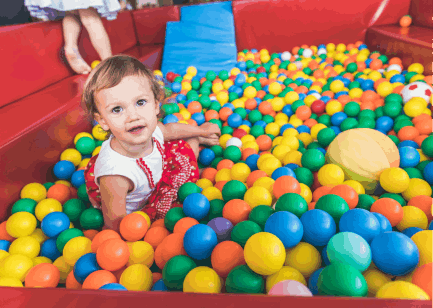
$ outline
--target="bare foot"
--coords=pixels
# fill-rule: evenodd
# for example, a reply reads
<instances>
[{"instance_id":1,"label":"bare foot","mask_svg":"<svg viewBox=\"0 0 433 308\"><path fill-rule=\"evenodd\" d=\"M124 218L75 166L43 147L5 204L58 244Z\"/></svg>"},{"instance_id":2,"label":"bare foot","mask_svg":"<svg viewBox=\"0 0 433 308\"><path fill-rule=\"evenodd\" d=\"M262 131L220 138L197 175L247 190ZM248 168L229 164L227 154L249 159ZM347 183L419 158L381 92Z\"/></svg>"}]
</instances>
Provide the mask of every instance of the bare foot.
<instances>
[{"instance_id":1,"label":"bare foot","mask_svg":"<svg viewBox=\"0 0 433 308\"><path fill-rule=\"evenodd\" d=\"M210 146L217 145L219 144L219 138L200 137L198 137L199 141L199 144Z\"/></svg>"},{"instance_id":2,"label":"bare foot","mask_svg":"<svg viewBox=\"0 0 433 308\"><path fill-rule=\"evenodd\" d=\"M68 62L74 71L78 74L86 74L90 73L91 69L91 67L84 61L79 52L77 48L65 48L65 55L68 61Z\"/></svg>"}]
</instances>

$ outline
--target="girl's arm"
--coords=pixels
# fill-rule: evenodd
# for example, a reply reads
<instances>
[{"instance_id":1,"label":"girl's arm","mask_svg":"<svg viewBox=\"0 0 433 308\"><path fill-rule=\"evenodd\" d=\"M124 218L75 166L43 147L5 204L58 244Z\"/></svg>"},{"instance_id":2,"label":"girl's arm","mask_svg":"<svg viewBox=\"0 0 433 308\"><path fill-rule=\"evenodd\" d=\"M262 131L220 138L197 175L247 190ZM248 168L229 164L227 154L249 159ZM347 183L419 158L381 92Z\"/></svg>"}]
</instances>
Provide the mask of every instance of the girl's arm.
<instances>
[{"instance_id":1,"label":"girl's arm","mask_svg":"<svg viewBox=\"0 0 433 308\"><path fill-rule=\"evenodd\" d=\"M215 134L219 136L221 132L218 125L211 123L205 123L200 126L195 126L184 124L175 123L171 123L164 125L159 122L158 126L161 130L163 134L165 142L166 141L181 139L185 139L195 137L207 137L211 136Z\"/></svg>"},{"instance_id":2,"label":"girl's arm","mask_svg":"<svg viewBox=\"0 0 433 308\"><path fill-rule=\"evenodd\" d=\"M115 231L119 232L119 226L122 218L126 216L126 197L128 192L130 188L130 180L125 177L118 175L112 175L108 176L101 176L100 181L101 204L104 220L105 228L111 229Z\"/></svg>"}]
</instances>

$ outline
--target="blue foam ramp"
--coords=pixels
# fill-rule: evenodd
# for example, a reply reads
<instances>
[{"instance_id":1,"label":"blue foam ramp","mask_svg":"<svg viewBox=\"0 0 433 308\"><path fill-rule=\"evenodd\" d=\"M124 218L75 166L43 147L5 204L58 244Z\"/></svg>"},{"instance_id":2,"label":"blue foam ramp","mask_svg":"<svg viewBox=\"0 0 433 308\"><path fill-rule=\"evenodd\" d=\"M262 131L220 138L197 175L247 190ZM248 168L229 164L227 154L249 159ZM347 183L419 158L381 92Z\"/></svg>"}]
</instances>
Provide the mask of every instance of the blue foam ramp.
<instances>
[{"instance_id":1,"label":"blue foam ramp","mask_svg":"<svg viewBox=\"0 0 433 308\"><path fill-rule=\"evenodd\" d=\"M195 23L226 29L234 32L234 21L232 9L232 1L226 2L217 2L213 3L188 6L181 7L181 22L188 23Z\"/></svg>"}]
</instances>

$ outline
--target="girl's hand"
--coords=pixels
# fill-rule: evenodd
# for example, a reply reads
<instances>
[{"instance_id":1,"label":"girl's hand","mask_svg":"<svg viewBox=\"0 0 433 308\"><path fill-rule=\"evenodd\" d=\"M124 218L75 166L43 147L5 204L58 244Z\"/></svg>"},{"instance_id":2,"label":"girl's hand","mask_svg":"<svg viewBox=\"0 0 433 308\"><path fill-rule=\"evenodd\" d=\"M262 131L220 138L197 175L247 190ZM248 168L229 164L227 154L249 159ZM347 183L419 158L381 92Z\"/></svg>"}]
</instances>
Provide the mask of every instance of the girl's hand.
<instances>
[{"instance_id":1,"label":"girl's hand","mask_svg":"<svg viewBox=\"0 0 433 308\"><path fill-rule=\"evenodd\" d=\"M200 127L202 129L203 133L203 137L210 137L213 135L219 136L221 135L221 131L218 125L213 123L205 122L207 123L203 123Z\"/></svg>"}]
</instances>

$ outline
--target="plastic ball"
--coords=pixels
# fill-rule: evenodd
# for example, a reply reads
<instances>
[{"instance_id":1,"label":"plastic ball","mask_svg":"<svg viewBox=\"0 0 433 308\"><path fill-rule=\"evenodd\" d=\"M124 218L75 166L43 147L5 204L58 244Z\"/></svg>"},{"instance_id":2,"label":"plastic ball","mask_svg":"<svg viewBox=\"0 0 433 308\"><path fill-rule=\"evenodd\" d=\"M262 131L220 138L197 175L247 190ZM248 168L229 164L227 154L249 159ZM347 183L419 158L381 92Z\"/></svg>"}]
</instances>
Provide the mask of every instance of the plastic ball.
<instances>
[{"instance_id":1,"label":"plastic ball","mask_svg":"<svg viewBox=\"0 0 433 308\"><path fill-rule=\"evenodd\" d=\"M0 266L0 276L3 277L14 278L24 282L27 272L33 267L33 263L30 257L18 254L16 255L10 255L1 261Z\"/></svg>"},{"instance_id":2,"label":"plastic ball","mask_svg":"<svg viewBox=\"0 0 433 308\"><path fill-rule=\"evenodd\" d=\"M40 221L42 221L44 217L50 213L55 212L62 212L62 207L61 203L57 200L52 198L48 198L43 200L38 203L35 209L35 214L36 218Z\"/></svg>"},{"instance_id":3,"label":"plastic ball","mask_svg":"<svg viewBox=\"0 0 433 308\"><path fill-rule=\"evenodd\" d=\"M318 171L325 163L325 157L322 152L316 149L310 149L312 150L307 150L302 156L301 160L302 166L310 170L311 171Z\"/></svg>"},{"instance_id":4,"label":"plastic ball","mask_svg":"<svg viewBox=\"0 0 433 308\"><path fill-rule=\"evenodd\" d=\"M409 183L410 179L406 171L400 168L393 167L395 168L389 168L383 171L380 176L380 184L382 188L391 193L401 193L405 191L409 187Z\"/></svg>"},{"instance_id":5,"label":"plastic ball","mask_svg":"<svg viewBox=\"0 0 433 308\"><path fill-rule=\"evenodd\" d=\"M414 242L418 249L419 253L419 262L418 266L422 266L422 265L430 263L432 260L432 253L433 235L433 231L431 230L424 230L417 233L410 238Z\"/></svg>"},{"instance_id":6,"label":"plastic ball","mask_svg":"<svg viewBox=\"0 0 433 308\"><path fill-rule=\"evenodd\" d=\"M403 212L403 218L396 227L400 231L402 231L408 228L413 227L417 227L425 230L428 226L428 221L427 217L424 212L420 209L414 206L406 206L402 208Z\"/></svg>"},{"instance_id":7,"label":"plastic ball","mask_svg":"<svg viewBox=\"0 0 433 308\"><path fill-rule=\"evenodd\" d=\"M213 229L217 237L218 243L225 241L230 239L230 237L233 227L233 225L228 219L221 217L211 219L207 225L208 226Z\"/></svg>"},{"instance_id":8,"label":"plastic ball","mask_svg":"<svg viewBox=\"0 0 433 308\"><path fill-rule=\"evenodd\" d=\"M6 223L6 230L9 235L15 238L24 237L22 236L27 236L33 233L36 228L37 222L35 216L27 212L18 212L9 217Z\"/></svg>"},{"instance_id":9,"label":"plastic ball","mask_svg":"<svg viewBox=\"0 0 433 308\"><path fill-rule=\"evenodd\" d=\"M129 291L148 291L151 289L153 281L152 273L148 267L142 264L133 264L125 269L122 274L120 278L119 283L125 287Z\"/></svg>"},{"instance_id":10,"label":"plastic ball","mask_svg":"<svg viewBox=\"0 0 433 308\"><path fill-rule=\"evenodd\" d=\"M214 230L210 227L206 225L199 224L191 227L185 234L183 241L183 243L185 250L189 256L197 260L202 260L206 259L210 257L213 249L217 245L218 241L217 235Z\"/></svg>"},{"instance_id":11,"label":"plastic ball","mask_svg":"<svg viewBox=\"0 0 433 308\"><path fill-rule=\"evenodd\" d=\"M331 215L333 219L334 219L336 223L339 223L339 221L345 212L349 211L349 207L346 201L342 198L340 196L329 194L330 195L325 195L319 198L315 206L315 209L319 209L324 211Z\"/></svg>"},{"instance_id":12,"label":"plastic ball","mask_svg":"<svg viewBox=\"0 0 433 308\"><path fill-rule=\"evenodd\" d=\"M204 218L209 212L210 206L209 201L206 197L201 194L195 193L188 195L185 199L183 203L183 210L186 216L194 218L197 220L200 220Z\"/></svg>"},{"instance_id":13,"label":"plastic ball","mask_svg":"<svg viewBox=\"0 0 433 308\"><path fill-rule=\"evenodd\" d=\"M80 216L80 219L79 219L81 227L85 230L94 229L98 229L102 227L104 223L102 212L100 209L93 208L89 208L85 210L84 210Z\"/></svg>"},{"instance_id":14,"label":"plastic ball","mask_svg":"<svg viewBox=\"0 0 433 308\"><path fill-rule=\"evenodd\" d=\"M261 205L271 206L272 202L272 196L271 194L266 188L258 186L255 186L248 189L244 196L244 201L246 201L250 206L253 209L258 206Z\"/></svg>"},{"instance_id":15,"label":"plastic ball","mask_svg":"<svg viewBox=\"0 0 433 308\"><path fill-rule=\"evenodd\" d=\"M119 239L110 239L103 242L99 247L96 252L96 256L98 263L101 267L103 269L110 271L115 271L121 268L126 265L129 259L130 255L130 251L128 246L123 240Z\"/></svg>"},{"instance_id":16,"label":"plastic ball","mask_svg":"<svg viewBox=\"0 0 433 308\"><path fill-rule=\"evenodd\" d=\"M388 283L383 286L377 291L376 296L378 298L403 299L411 299L426 300L430 299L427 293L417 286L409 282L401 281L393 281Z\"/></svg>"},{"instance_id":17,"label":"plastic ball","mask_svg":"<svg viewBox=\"0 0 433 308\"><path fill-rule=\"evenodd\" d=\"M183 290L183 286L184 280L187 274L193 269L197 267L196 263L188 256L178 255L171 258L165 265L162 272L163 281L165 286L170 290L176 290L180 291Z\"/></svg>"},{"instance_id":18,"label":"plastic ball","mask_svg":"<svg viewBox=\"0 0 433 308\"><path fill-rule=\"evenodd\" d=\"M382 198L374 202L370 209L371 212L375 212L384 215L389 221L393 227L397 226L403 218L403 213L402 206L396 200L389 198Z\"/></svg>"},{"instance_id":19,"label":"plastic ball","mask_svg":"<svg viewBox=\"0 0 433 308\"><path fill-rule=\"evenodd\" d=\"M292 248L286 250L286 257L285 266L290 266L296 269L306 278L310 277L320 266L322 261L320 253L315 247L308 243L300 242L299 244Z\"/></svg>"},{"instance_id":20,"label":"plastic ball","mask_svg":"<svg viewBox=\"0 0 433 308\"><path fill-rule=\"evenodd\" d=\"M378 220L373 214L368 211L364 209L357 208L344 213L340 220L339 224L339 228L340 232L351 232L356 234L362 237L367 243L371 243L372 240L381 233L380 225Z\"/></svg>"},{"instance_id":21,"label":"plastic ball","mask_svg":"<svg viewBox=\"0 0 433 308\"><path fill-rule=\"evenodd\" d=\"M212 269L208 267L204 266L200 266L191 270L186 276L184 280L183 287L183 292L204 293L220 293L222 287L220 278L216 272Z\"/></svg>"},{"instance_id":22,"label":"plastic ball","mask_svg":"<svg viewBox=\"0 0 433 308\"><path fill-rule=\"evenodd\" d=\"M237 180L241 182L246 182L246 181L248 177L251 172L250 168L247 164L243 163L238 163L234 164L230 171L231 179L233 180Z\"/></svg>"},{"instance_id":23,"label":"plastic ball","mask_svg":"<svg viewBox=\"0 0 433 308\"><path fill-rule=\"evenodd\" d=\"M227 146L225 147L234 146L235 146L239 148L242 148L243 144L241 140L240 139L236 137L233 137L231 138L227 141L225 145Z\"/></svg>"},{"instance_id":24,"label":"plastic ball","mask_svg":"<svg viewBox=\"0 0 433 308\"><path fill-rule=\"evenodd\" d=\"M40 253L41 256L49 258L51 261L55 261L56 259L60 257L61 253L58 249L56 243L56 239L54 238L49 238L43 242L41 246Z\"/></svg>"},{"instance_id":25,"label":"plastic ball","mask_svg":"<svg viewBox=\"0 0 433 308\"><path fill-rule=\"evenodd\" d=\"M318 289L317 285L319 276L323 268L319 268L311 275L308 281L308 287L310 291L311 291L313 295L317 295L318 293Z\"/></svg>"},{"instance_id":26,"label":"plastic ball","mask_svg":"<svg viewBox=\"0 0 433 308\"><path fill-rule=\"evenodd\" d=\"M69 161L65 160L64 161L60 161L56 163L53 170L54 174L58 179L63 180L69 180L72 176L72 175L75 171L75 167L73 163ZM92 139L88 138L89 139L91 140Z\"/></svg>"},{"instance_id":27,"label":"plastic ball","mask_svg":"<svg viewBox=\"0 0 433 308\"><path fill-rule=\"evenodd\" d=\"M324 211L319 209L313 209L303 214L300 219L304 227L303 240L308 243L316 247L325 246L331 238L335 235L336 231L336 225L334 220L331 215Z\"/></svg>"},{"instance_id":28,"label":"plastic ball","mask_svg":"<svg viewBox=\"0 0 433 308\"><path fill-rule=\"evenodd\" d=\"M262 276L256 273L252 270L246 265L241 265L234 268L228 275L226 281L226 293L236 293L259 294L263 293L264 289L264 281Z\"/></svg>"},{"instance_id":29,"label":"plastic ball","mask_svg":"<svg viewBox=\"0 0 433 308\"><path fill-rule=\"evenodd\" d=\"M416 285L422 289L428 294L431 299L432 297L432 271L433 263L429 263L418 267L414 272L412 278L412 283Z\"/></svg>"},{"instance_id":30,"label":"plastic ball","mask_svg":"<svg viewBox=\"0 0 433 308\"><path fill-rule=\"evenodd\" d=\"M400 159L400 166L401 168L414 167L420 162L420 155L418 151L414 148L410 147L401 147L400 149L399 147Z\"/></svg>"},{"instance_id":31,"label":"plastic ball","mask_svg":"<svg viewBox=\"0 0 433 308\"><path fill-rule=\"evenodd\" d=\"M81 237L76 237L67 242L63 250L63 256L66 263L70 265L74 265L79 258L85 254L92 252L91 249L91 240L85 237L79 236Z\"/></svg>"},{"instance_id":32,"label":"plastic ball","mask_svg":"<svg viewBox=\"0 0 433 308\"><path fill-rule=\"evenodd\" d=\"M100 287L99 290L110 290L123 291L127 291L127 288L118 283L109 283Z\"/></svg>"},{"instance_id":33,"label":"plastic ball","mask_svg":"<svg viewBox=\"0 0 433 308\"><path fill-rule=\"evenodd\" d=\"M273 274L266 277L266 291L268 292L277 284L283 281L288 280L296 281L305 286L307 285L304 277L296 268L289 266L283 266L279 271Z\"/></svg>"},{"instance_id":34,"label":"plastic ball","mask_svg":"<svg viewBox=\"0 0 433 308\"><path fill-rule=\"evenodd\" d=\"M73 269L75 278L81 285L87 277L89 275L93 272L101 269L97 262L95 253L87 253L79 258L75 264Z\"/></svg>"},{"instance_id":35,"label":"plastic ball","mask_svg":"<svg viewBox=\"0 0 433 308\"><path fill-rule=\"evenodd\" d=\"M25 236L14 240L10 246L9 251L8 251L11 255L16 254L24 255L32 259L38 256L40 251L40 245L38 241L33 237L29 236Z\"/></svg>"},{"instance_id":36,"label":"plastic ball","mask_svg":"<svg viewBox=\"0 0 433 308\"><path fill-rule=\"evenodd\" d=\"M243 199L245 194L247 190L247 188L245 184L239 181L235 180L229 180L224 186L222 190L222 192L223 200L227 202L228 201L235 199Z\"/></svg>"},{"instance_id":37,"label":"plastic ball","mask_svg":"<svg viewBox=\"0 0 433 308\"><path fill-rule=\"evenodd\" d=\"M367 283L368 287L368 294L371 296L375 296L377 292L382 286L391 281L392 276L385 274L379 270L375 268L370 268L363 273L363 275Z\"/></svg>"},{"instance_id":38,"label":"plastic ball","mask_svg":"<svg viewBox=\"0 0 433 308\"><path fill-rule=\"evenodd\" d=\"M38 183L32 183L25 185L22 189L19 196L23 199L26 198L31 199L37 202L39 202L44 199L46 198L47 190L42 184Z\"/></svg>"},{"instance_id":39,"label":"plastic ball","mask_svg":"<svg viewBox=\"0 0 433 308\"><path fill-rule=\"evenodd\" d=\"M45 216L42 221L41 226L42 231L49 237L55 237L65 230L69 229L70 221L68 217L65 213L59 212L52 212Z\"/></svg>"},{"instance_id":40,"label":"plastic ball","mask_svg":"<svg viewBox=\"0 0 433 308\"><path fill-rule=\"evenodd\" d=\"M433 88L429 85L426 83L420 81L416 81L406 85L402 90L401 95L405 104L411 99L415 97L419 97L424 99L427 103L429 101L430 97L433 93Z\"/></svg>"},{"instance_id":41,"label":"plastic ball","mask_svg":"<svg viewBox=\"0 0 433 308\"><path fill-rule=\"evenodd\" d=\"M402 193L403 198L406 200L410 200L415 197L423 195L426 196L431 196L432 194L432 189L430 185L425 181L421 179L416 178L412 178L409 183L409 187Z\"/></svg>"},{"instance_id":42,"label":"plastic ball","mask_svg":"<svg viewBox=\"0 0 433 308\"><path fill-rule=\"evenodd\" d=\"M320 168L318 174L318 179L321 185L325 186L326 185L335 185L342 184L344 181L344 173L342 169L338 166L333 164L327 164Z\"/></svg>"},{"instance_id":43,"label":"plastic ball","mask_svg":"<svg viewBox=\"0 0 433 308\"><path fill-rule=\"evenodd\" d=\"M304 285L301 283L297 281L291 280L284 280L274 285L270 291L269 290L268 295L283 296L300 296L309 297L313 296L311 291Z\"/></svg>"},{"instance_id":44,"label":"plastic ball","mask_svg":"<svg viewBox=\"0 0 433 308\"><path fill-rule=\"evenodd\" d=\"M183 202L188 195L194 193L199 193L203 190L201 188L196 185L196 184L191 182L187 182L180 187L178 193L178 198L180 202Z\"/></svg>"},{"instance_id":45,"label":"plastic ball","mask_svg":"<svg viewBox=\"0 0 433 308\"><path fill-rule=\"evenodd\" d=\"M215 153L210 149L206 149L208 148L201 150L199 156L198 161L205 166L209 166L214 159L215 159Z\"/></svg>"},{"instance_id":46,"label":"plastic ball","mask_svg":"<svg viewBox=\"0 0 433 308\"><path fill-rule=\"evenodd\" d=\"M5 287L23 287L23 286L22 282L18 279L17 278L5 277L0 277L0 286Z\"/></svg>"}]
</instances>

